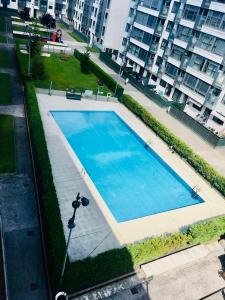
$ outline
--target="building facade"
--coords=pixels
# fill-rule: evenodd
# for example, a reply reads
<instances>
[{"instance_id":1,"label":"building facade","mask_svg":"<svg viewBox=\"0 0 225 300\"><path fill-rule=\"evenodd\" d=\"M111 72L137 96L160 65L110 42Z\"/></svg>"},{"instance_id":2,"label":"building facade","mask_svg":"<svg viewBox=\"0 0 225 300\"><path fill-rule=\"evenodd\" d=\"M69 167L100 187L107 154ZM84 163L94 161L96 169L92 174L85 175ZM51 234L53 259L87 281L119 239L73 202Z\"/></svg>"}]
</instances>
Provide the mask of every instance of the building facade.
<instances>
[{"instance_id":1,"label":"building facade","mask_svg":"<svg viewBox=\"0 0 225 300\"><path fill-rule=\"evenodd\" d=\"M225 0L152 0L132 1L126 26L125 33L119 55L118 62L132 68L142 83L155 85L157 92L162 95L169 101L174 101L186 104L184 111L190 116L220 136L224 136L225 126Z\"/></svg>"},{"instance_id":2,"label":"building facade","mask_svg":"<svg viewBox=\"0 0 225 300\"><path fill-rule=\"evenodd\" d=\"M131 0L123 0L122 5L120 0L77 0L74 10L74 14L73 21L74 29L82 33L90 40L90 44L94 44L103 50L118 50L122 42L123 37L128 15Z\"/></svg>"},{"instance_id":3,"label":"building facade","mask_svg":"<svg viewBox=\"0 0 225 300\"><path fill-rule=\"evenodd\" d=\"M58 17L60 18L67 13L67 0L0 0L0 7L3 7L16 10L22 10L26 7L29 9L30 13L30 17L33 18L39 17L45 13L49 13L54 17Z\"/></svg>"}]
</instances>

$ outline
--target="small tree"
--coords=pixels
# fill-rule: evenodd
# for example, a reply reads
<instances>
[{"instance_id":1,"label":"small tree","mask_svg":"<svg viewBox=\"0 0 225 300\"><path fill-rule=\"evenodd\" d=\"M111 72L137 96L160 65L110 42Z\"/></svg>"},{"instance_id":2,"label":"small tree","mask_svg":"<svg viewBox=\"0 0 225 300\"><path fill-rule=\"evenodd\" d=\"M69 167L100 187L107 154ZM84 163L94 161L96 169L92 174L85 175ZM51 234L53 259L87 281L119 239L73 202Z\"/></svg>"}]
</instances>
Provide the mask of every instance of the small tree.
<instances>
[{"instance_id":1,"label":"small tree","mask_svg":"<svg viewBox=\"0 0 225 300\"><path fill-rule=\"evenodd\" d=\"M40 20L41 24L45 26L50 29L51 28L56 28L56 22L54 18L53 18L51 14L47 13L43 14L40 18Z\"/></svg>"},{"instance_id":2,"label":"small tree","mask_svg":"<svg viewBox=\"0 0 225 300\"><path fill-rule=\"evenodd\" d=\"M31 40L30 45L30 49L31 57L35 57L33 56L38 55L40 56L41 55L42 43L38 40Z\"/></svg>"},{"instance_id":3,"label":"small tree","mask_svg":"<svg viewBox=\"0 0 225 300\"><path fill-rule=\"evenodd\" d=\"M22 11L20 11L19 15L21 19L23 19L25 21L29 21L30 19L30 13L29 8L25 7Z\"/></svg>"},{"instance_id":4,"label":"small tree","mask_svg":"<svg viewBox=\"0 0 225 300\"><path fill-rule=\"evenodd\" d=\"M31 62L31 66L32 78L35 79L44 79L45 77L45 71L42 57L38 54L35 54L32 58Z\"/></svg>"},{"instance_id":5,"label":"small tree","mask_svg":"<svg viewBox=\"0 0 225 300\"><path fill-rule=\"evenodd\" d=\"M80 62L81 70L84 73L88 73L86 74L90 73L91 69L90 53L88 50L83 54L83 55Z\"/></svg>"}]
</instances>

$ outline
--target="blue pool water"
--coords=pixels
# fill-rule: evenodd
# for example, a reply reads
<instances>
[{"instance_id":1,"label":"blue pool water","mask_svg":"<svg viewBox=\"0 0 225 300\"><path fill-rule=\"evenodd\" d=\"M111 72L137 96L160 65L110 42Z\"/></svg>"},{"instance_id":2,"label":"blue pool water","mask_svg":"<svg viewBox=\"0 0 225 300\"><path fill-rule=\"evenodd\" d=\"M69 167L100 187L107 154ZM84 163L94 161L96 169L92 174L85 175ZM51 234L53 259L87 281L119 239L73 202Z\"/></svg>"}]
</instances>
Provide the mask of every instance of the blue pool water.
<instances>
[{"instance_id":1,"label":"blue pool water","mask_svg":"<svg viewBox=\"0 0 225 300\"><path fill-rule=\"evenodd\" d=\"M192 197L191 188L159 157L151 148L147 147L143 141L117 114L113 112L97 111L51 111L53 117L89 175L117 222L121 222L187 206L201 203L203 201L199 196L197 199Z\"/></svg>"}]
</instances>

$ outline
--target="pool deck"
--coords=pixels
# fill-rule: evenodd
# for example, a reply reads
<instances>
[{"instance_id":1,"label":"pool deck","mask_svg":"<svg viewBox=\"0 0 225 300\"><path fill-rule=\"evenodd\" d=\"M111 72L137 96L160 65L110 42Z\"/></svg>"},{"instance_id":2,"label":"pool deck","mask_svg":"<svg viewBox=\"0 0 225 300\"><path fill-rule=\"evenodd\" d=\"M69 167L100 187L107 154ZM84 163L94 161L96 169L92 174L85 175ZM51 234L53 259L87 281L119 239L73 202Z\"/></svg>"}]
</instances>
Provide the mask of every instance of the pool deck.
<instances>
[{"instance_id":1,"label":"pool deck","mask_svg":"<svg viewBox=\"0 0 225 300\"><path fill-rule=\"evenodd\" d=\"M182 229L193 223L216 216L225 214L225 199L201 177L183 160L176 154L172 154L167 145L139 120L139 119L120 103L104 102L89 100L76 101L66 100L65 97L37 94L42 119L44 126L45 134L52 167L53 176L59 203L65 236L68 237L67 223L72 214L72 208L71 204L78 192L90 199L90 206L78 209L76 218L77 226L73 231L71 241L69 248L69 256L71 261L84 258L88 256L93 256L110 249L119 247L126 244L152 236L175 231ZM117 223L86 172L82 171L83 167L49 112L51 110L107 110L114 111L172 168L192 187L198 185L200 189L199 195L206 201L200 204L177 209L121 223Z\"/></svg>"}]
</instances>

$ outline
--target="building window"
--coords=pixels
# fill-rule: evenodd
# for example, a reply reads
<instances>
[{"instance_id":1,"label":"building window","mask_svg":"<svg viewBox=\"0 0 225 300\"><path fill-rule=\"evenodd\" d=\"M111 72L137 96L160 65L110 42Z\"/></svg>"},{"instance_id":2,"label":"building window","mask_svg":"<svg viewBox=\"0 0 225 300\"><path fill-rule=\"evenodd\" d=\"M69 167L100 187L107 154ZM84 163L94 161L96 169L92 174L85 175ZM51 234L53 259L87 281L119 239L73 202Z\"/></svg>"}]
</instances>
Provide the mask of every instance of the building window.
<instances>
[{"instance_id":1,"label":"building window","mask_svg":"<svg viewBox=\"0 0 225 300\"><path fill-rule=\"evenodd\" d=\"M172 77L173 78L177 75L178 69L178 68L173 65L169 63L167 63L165 73Z\"/></svg>"},{"instance_id":2,"label":"building window","mask_svg":"<svg viewBox=\"0 0 225 300\"><path fill-rule=\"evenodd\" d=\"M157 66L161 66L161 65L163 61L162 57L158 56L156 60L156 64Z\"/></svg>"},{"instance_id":3,"label":"building window","mask_svg":"<svg viewBox=\"0 0 225 300\"><path fill-rule=\"evenodd\" d=\"M187 5L186 3L183 15L183 18L191 21L195 21L196 18L198 13L199 9L198 7L191 5Z\"/></svg>"},{"instance_id":4,"label":"building window","mask_svg":"<svg viewBox=\"0 0 225 300\"><path fill-rule=\"evenodd\" d=\"M136 20L135 21L140 24L151 28L155 28L157 20L157 18L153 16L143 13L138 11L136 16Z\"/></svg>"},{"instance_id":5,"label":"building window","mask_svg":"<svg viewBox=\"0 0 225 300\"><path fill-rule=\"evenodd\" d=\"M168 41L165 39L163 39L163 40L160 47L161 49L165 49L167 47Z\"/></svg>"},{"instance_id":6,"label":"building window","mask_svg":"<svg viewBox=\"0 0 225 300\"><path fill-rule=\"evenodd\" d=\"M182 48L175 45L174 45L171 52L171 56L176 59L179 60L181 60L182 54L183 56L184 50Z\"/></svg>"},{"instance_id":7,"label":"building window","mask_svg":"<svg viewBox=\"0 0 225 300\"><path fill-rule=\"evenodd\" d=\"M192 89L194 89L197 82L197 78L191 75L186 73L184 79L183 84L187 86Z\"/></svg>"},{"instance_id":8,"label":"building window","mask_svg":"<svg viewBox=\"0 0 225 300\"><path fill-rule=\"evenodd\" d=\"M224 123L222 120L215 116L213 116L212 120L218 124L221 125L225 124Z\"/></svg>"},{"instance_id":9,"label":"building window","mask_svg":"<svg viewBox=\"0 0 225 300\"><path fill-rule=\"evenodd\" d=\"M193 59L193 63L192 67L197 70L200 71L201 71L202 68L204 63L204 58L198 55L195 55Z\"/></svg>"},{"instance_id":10,"label":"building window","mask_svg":"<svg viewBox=\"0 0 225 300\"><path fill-rule=\"evenodd\" d=\"M210 86L208 86L210 85L206 83L200 80L199 80L196 87L195 91L200 94L204 96L205 96L208 91Z\"/></svg>"},{"instance_id":11,"label":"building window","mask_svg":"<svg viewBox=\"0 0 225 300\"><path fill-rule=\"evenodd\" d=\"M177 13L179 10L180 6L180 2L174 2L172 10L172 13Z\"/></svg>"},{"instance_id":12,"label":"building window","mask_svg":"<svg viewBox=\"0 0 225 300\"><path fill-rule=\"evenodd\" d=\"M181 91L180 91L177 89L175 89L175 90L172 97L174 101L179 102L181 95L182 94Z\"/></svg>"},{"instance_id":13,"label":"building window","mask_svg":"<svg viewBox=\"0 0 225 300\"><path fill-rule=\"evenodd\" d=\"M207 60L203 68L203 72L204 72L208 75L212 77L214 76L218 69L218 65L215 64L208 61Z\"/></svg>"},{"instance_id":14,"label":"building window","mask_svg":"<svg viewBox=\"0 0 225 300\"><path fill-rule=\"evenodd\" d=\"M203 33L202 32L200 39L200 47L203 49L210 51L212 48L216 38L210 35Z\"/></svg>"},{"instance_id":15,"label":"building window","mask_svg":"<svg viewBox=\"0 0 225 300\"><path fill-rule=\"evenodd\" d=\"M177 37L182 40L186 42L190 41L189 40L192 35L192 29L181 25L179 25L177 33Z\"/></svg>"},{"instance_id":16,"label":"building window","mask_svg":"<svg viewBox=\"0 0 225 300\"><path fill-rule=\"evenodd\" d=\"M129 15L129 17L132 17L134 13L134 9L132 8L130 8Z\"/></svg>"},{"instance_id":17,"label":"building window","mask_svg":"<svg viewBox=\"0 0 225 300\"><path fill-rule=\"evenodd\" d=\"M128 32L130 29L131 26L128 22L126 25L125 31Z\"/></svg>"},{"instance_id":18,"label":"building window","mask_svg":"<svg viewBox=\"0 0 225 300\"><path fill-rule=\"evenodd\" d=\"M221 12L214 11L210 10L208 13L208 16L207 16L205 24L212 27L224 29L225 28L225 24L223 20L223 18L224 14Z\"/></svg>"},{"instance_id":19,"label":"building window","mask_svg":"<svg viewBox=\"0 0 225 300\"><path fill-rule=\"evenodd\" d=\"M199 106L193 103L192 106L194 108L199 111L201 111L202 107L201 105L199 108Z\"/></svg>"},{"instance_id":20,"label":"building window","mask_svg":"<svg viewBox=\"0 0 225 300\"><path fill-rule=\"evenodd\" d=\"M172 21L169 21L166 28L166 31L170 32L173 28L174 24Z\"/></svg>"},{"instance_id":21,"label":"building window","mask_svg":"<svg viewBox=\"0 0 225 300\"><path fill-rule=\"evenodd\" d=\"M143 6L150 8L154 10L159 10L159 8L160 8L162 4L162 0L144 0L143 2Z\"/></svg>"},{"instance_id":22,"label":"building window","mask_svg":"<svg viewBox=\"0 0 225 300\"><path fill-rule=\"evenodd\" d=\"M160 85L165 88L167 83L165 83L167 82L161 79L160 81Z\"/></svg>"}]
</instances>

